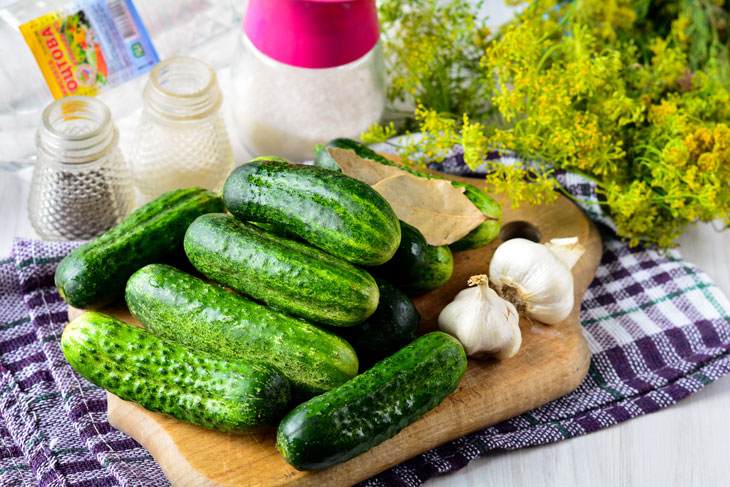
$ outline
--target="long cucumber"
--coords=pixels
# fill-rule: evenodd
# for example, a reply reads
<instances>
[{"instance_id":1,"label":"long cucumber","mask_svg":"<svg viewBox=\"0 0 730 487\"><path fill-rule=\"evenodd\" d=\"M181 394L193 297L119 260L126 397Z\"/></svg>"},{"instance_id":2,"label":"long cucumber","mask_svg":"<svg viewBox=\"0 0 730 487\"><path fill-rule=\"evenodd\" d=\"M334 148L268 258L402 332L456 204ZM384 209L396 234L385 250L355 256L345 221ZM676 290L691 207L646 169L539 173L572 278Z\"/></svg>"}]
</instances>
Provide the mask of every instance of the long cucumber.
<instances>
[{"instance_id":1,"label":"long cucumber","mask_svg":"<svg viewBox=\"0 0 730 487\"><path fill-rule=\"evenodd\" d=\"M355 376L358 370L358 359L352 347L343 339L312 324L250 300L167 265L153 264L138 270L128 281L125 297L130 312L144 326L157 335L190 348L228 358L242 358L263 361L279 368L289 380L297 398L305 398L330 390Z\"/></svg>"}]
</instances>

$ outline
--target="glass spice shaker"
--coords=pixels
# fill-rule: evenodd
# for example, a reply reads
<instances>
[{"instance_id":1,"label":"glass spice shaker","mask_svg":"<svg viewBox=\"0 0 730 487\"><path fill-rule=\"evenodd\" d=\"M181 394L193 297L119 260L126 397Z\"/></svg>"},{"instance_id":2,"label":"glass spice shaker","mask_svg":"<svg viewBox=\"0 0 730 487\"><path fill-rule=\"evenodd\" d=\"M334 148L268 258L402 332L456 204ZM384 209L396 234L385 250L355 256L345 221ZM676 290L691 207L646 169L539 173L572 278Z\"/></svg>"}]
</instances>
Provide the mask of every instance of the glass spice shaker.
<instances>
[{"instance_id":1,"label":"glass spice shaker","mask_svg":"<svg viewBox=\"0 0 730 487\"><path fill-rule=\"evenodd\" d=\"M175 189L197 186L219 191L234 166L233 154L223 118L218 112L223 99L214 70L202 61L187 57L176 57L159 63L152 71L143 92L144 110L136 133L130 160L134 184L146 200L150 200L162 194Z\"/></svg>"},{"instance_id":2,"label":"glass spice shaker","mask_svg":"<svg viewBox=\"0 0 730 487\"><path fill-rule=\"evenodd\" d=\"M375 0L250 0L245 13L236 56L232 66L232 84L235 94L233 111L240 139L252 156L273 155L296 161L312 158L315 145L325 143L336 137L358 138L372 124L380 120L385 107L385 68L382 49L378 41L380 33Z\"/></svg>"},{"instance_id":3,"label":"glass spice shaker","mask_svg":"<svg viewBox=\"0 0 730 487\"><path fill-rule=\"evenodd\" d=\"M103 233L117 224L134 209L136 201L130 175L118 145L118 131L114 125L109 108L96 98L83 96L71 96L56 100L44 109L42 116L42 122L36 136L37 160L33 174L28 205L31 224L39 235L46 240L75 240L90 239Z\"/></svg>"}]
</instances>

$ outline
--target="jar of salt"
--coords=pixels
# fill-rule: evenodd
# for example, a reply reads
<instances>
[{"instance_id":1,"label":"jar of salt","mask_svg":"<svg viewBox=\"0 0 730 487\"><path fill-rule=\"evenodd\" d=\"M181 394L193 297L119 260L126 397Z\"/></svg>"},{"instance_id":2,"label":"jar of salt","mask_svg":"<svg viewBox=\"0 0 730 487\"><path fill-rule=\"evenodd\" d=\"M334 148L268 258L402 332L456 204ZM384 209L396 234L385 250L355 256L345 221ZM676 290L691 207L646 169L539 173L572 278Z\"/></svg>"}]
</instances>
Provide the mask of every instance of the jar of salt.
<instances>
[{"instance_id":1,"label":"jar of salt","mask_svg":"<svg viewBox=\"0 0 730 487\"><path fill-rule=\"evenodd\" d=\"M213 190L219 190L234 167L233 152L223 118L219 113L222 97L215 71L203 61L189 57L175 57L162 62L153 68L143 91L144 110L134 138L130 162L134 183L146 202L171 190L195 186Z\"/></svg>"},{"instance_id":2,"label":"jar of salt","mask_svg":"<svg viewBox=\"0 0 730 487\"><path fill-rule=\"evenodd\" d=\"M113 123L109 108L98 99L84 96L70 96L54 101L43 111L41 124L36 137L37 159L32 178L28 205L31 224L38 234L45 240L73 240L90 239L103 233L117 224L133 210L136 202L130 174L118 146L118 132Z\"/></svg>"},{"instance_id":3,"label":"jar of salt","mask_svg":"<svg viewBox=\"0 0 730 487\"><path fill-rule=\"evenodd\" d=\"M382 51L379 42L379 28L375 0L250 0L243 21L243 27L232 71L232 82L235 95L233 111L240 140L253 156L274 155L297 161L312 158L314 146L338 137L359 138L360 134L381 117L385 104L385 70Z\"/></svg>"}]
</instances>

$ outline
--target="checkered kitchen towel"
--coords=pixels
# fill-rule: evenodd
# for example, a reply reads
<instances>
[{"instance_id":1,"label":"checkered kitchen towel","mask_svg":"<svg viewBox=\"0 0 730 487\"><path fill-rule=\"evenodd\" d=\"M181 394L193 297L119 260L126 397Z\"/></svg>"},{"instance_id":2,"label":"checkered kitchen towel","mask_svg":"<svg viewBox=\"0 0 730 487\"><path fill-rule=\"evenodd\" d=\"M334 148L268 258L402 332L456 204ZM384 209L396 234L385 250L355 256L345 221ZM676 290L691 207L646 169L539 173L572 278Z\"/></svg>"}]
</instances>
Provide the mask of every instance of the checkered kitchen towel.
<instances>
[{"instance_id":1,"label":"checkered kitchen towel","mask_svg":"<svg viewBox=\"0 0 730 487\"><path fill-rule=\"evenodd\" d=\"M604 242L604 254L595 279L585 295L581 311L584 332L593 354L589 374L576 391L533 411L438 447L362 483L366 486L417 486L430 477L461 468L478 456L493 449L513 449L557 441L600 429L642 414L656 411L685 397L730 371L730 304L706 274L681 259L677 251L664 254L640 247L632 248L609 236ZM75 246L71 243L51 243L17 240L11 257L0 261L0 486L164 486L168 483L150 455L133 440L108 426L104 392L83 379L71 369L60 351L59 338L67 320L66 307L52 283L57 262ZM562 185L582 200L595 198L594 188L585 180L573 175L559 174ZM599 222L610 223L608 217L593 207L591 215Z\"/></svg>"}]
</instances>

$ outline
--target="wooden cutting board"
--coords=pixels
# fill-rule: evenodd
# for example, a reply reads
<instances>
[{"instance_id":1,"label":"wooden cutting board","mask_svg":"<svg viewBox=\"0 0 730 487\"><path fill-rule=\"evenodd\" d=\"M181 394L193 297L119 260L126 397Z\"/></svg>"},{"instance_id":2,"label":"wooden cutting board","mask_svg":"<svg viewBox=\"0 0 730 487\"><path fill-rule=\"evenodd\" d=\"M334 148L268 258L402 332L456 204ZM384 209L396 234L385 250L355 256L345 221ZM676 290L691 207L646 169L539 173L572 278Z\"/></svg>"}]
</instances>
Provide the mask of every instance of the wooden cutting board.
<instances>
[{"instance_id":1,"label":"wooden cutting board","mask_svg":"<svg viewBox=\"0 0 730 487\"><path fill-rule=\"evenodd\" d=\"M454 253L455 268L451 280L439 289L415 298L414 302L421 315L421 334L437 329L437 318L440 311L465 286L469 276L487 273L492 253L503 240L520 236L531 238L544 242L553 238L578 236L586 251L573 270L575 281L575 306L570 316L560 324L549 326L522 318L520 323L523 339L521 348L517 355L503 362L469 360L467 371L459 387L437 407L395 436L352 460L321 471L301 472L288 465L275 449L275 432L243 436L204 429L142 408L108 393L108 416L111 424L134 438L152 454L173 485L182 487L217 486L233 487L286 485L322 487L352 485L436 446L525 412L566 394L578 386L589 368L590 352L581 331L579 309L583 294L592 280L602 253L600 236L594 226L572 202L561 196L553 204L541 206L523 206L513 211L508 200L503 203L503 228L499 238L486 248ZM113 307L103 310L125 321L137 324L126 308ZM453 177L476 185L481 184L478 180ZM80 312L72 310L72 317Z\"/></svg>"}]
</instances>

